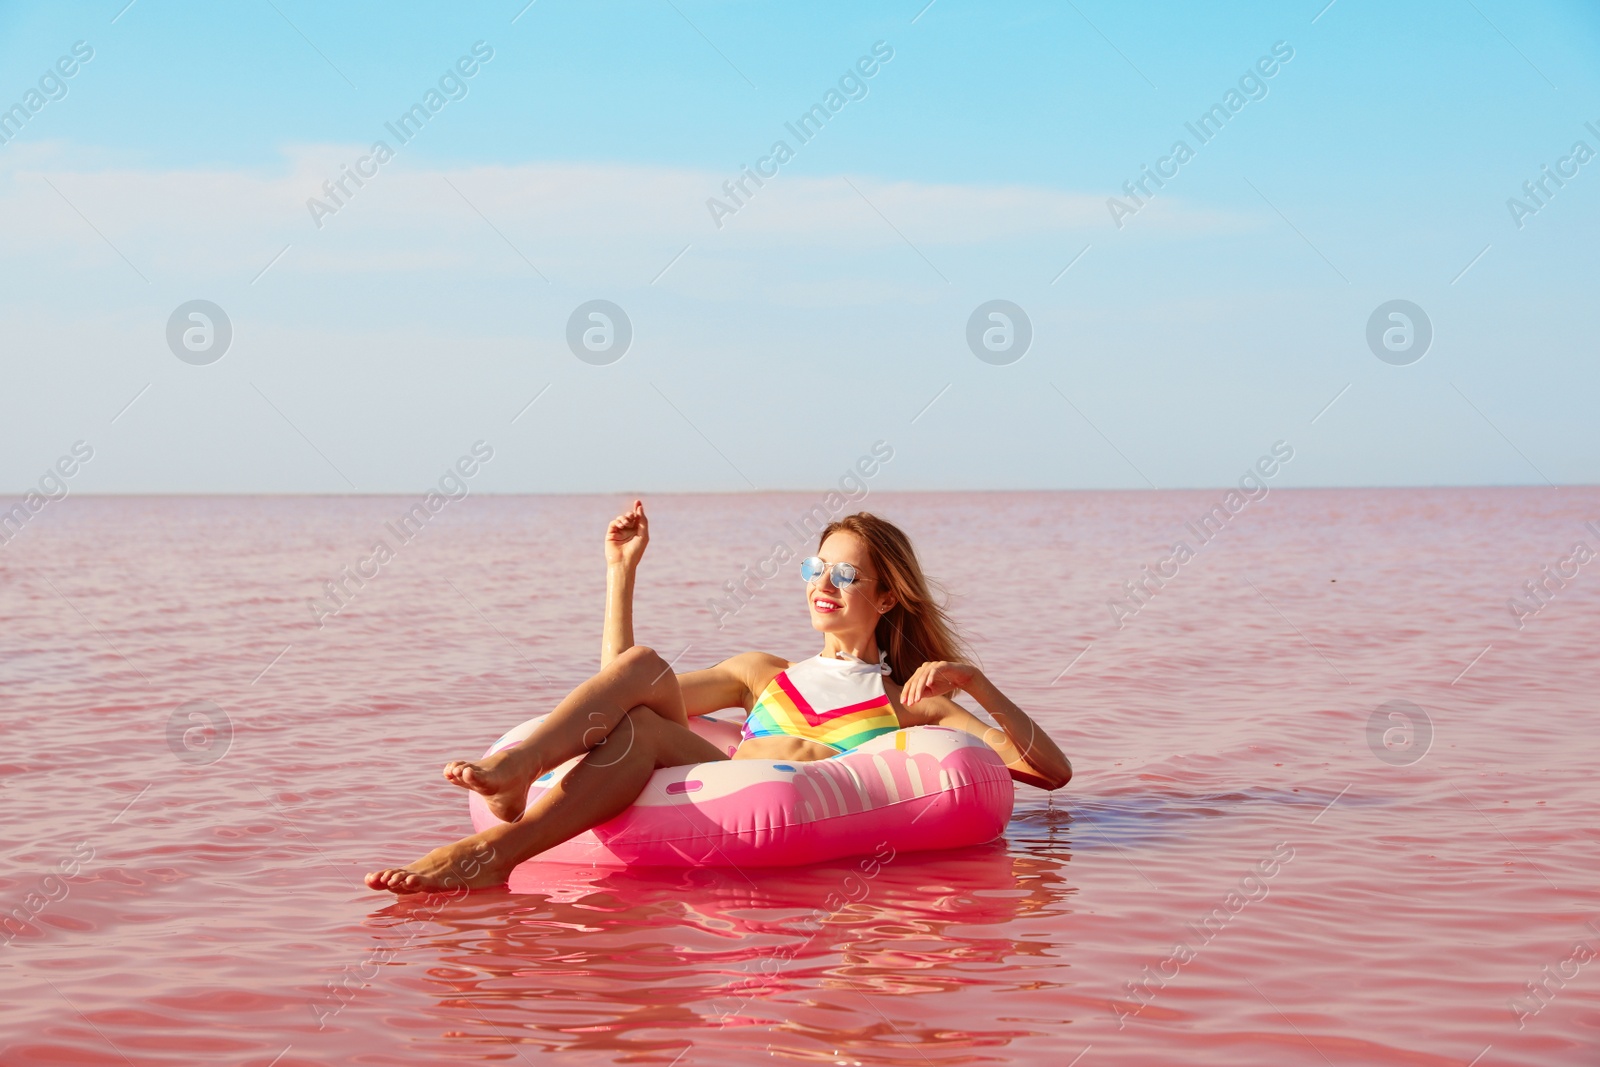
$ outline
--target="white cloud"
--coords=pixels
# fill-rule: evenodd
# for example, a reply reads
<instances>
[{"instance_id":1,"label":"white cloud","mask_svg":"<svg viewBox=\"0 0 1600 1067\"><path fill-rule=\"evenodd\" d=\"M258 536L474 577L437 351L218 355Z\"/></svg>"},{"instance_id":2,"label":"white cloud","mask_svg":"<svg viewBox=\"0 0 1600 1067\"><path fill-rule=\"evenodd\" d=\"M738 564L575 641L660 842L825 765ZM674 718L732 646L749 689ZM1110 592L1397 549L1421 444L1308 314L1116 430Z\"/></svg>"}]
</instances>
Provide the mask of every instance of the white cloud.
<instances>
[{"instance_id":1,"label":"white cloud","mask_svg":"<svg viewBox=\"0 0 1600 1067\"><path fill-rule=\"evenodd\" d=\"M101 235L142 269L253 274L288 242L297 249L285 269L338 272L411 272L472 263L491 273L527 271L523 256L552 278L605 272L644 273L642 285L686 243L739 256L763 256L782 249L863 252L911 244L928 249L1047 241L1055 254L1063 234L1113 238L1103 196L1019 185L963 185L778 174L718 229L706 205L728 176L689 168L564 162L421 169L403 147L361 187L345 183L351 195L316 227L306 202L313 197L326 200L323 183L369 152L361 145L302 145L286 148L281 168L156 170L86 154L58 143L9 147L0 162L0 216L8 220L2 257L50 270L110 256ZM1239 218L1191 208L1173 199L1153 202L1137 219L1145 234L1238 229Z\"/></svg>"}]
</instances>

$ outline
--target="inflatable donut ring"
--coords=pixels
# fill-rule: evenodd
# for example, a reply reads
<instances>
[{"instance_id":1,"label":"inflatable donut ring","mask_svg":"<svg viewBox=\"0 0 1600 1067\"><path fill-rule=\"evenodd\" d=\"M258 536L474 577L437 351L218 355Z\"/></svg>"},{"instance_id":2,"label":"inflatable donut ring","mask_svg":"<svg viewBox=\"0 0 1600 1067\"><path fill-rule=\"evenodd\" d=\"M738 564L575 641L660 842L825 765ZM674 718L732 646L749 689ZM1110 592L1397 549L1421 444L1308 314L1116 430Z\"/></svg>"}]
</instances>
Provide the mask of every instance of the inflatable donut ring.
<instances>
[{"instance_id":1,"label":"inflatable donut ring","mask_svg":"<svg viewBox=\"0 0 1600 1067\"><path fill-rule=\"evenodd\" d=\"M608 866L733 867L795 866L871 853L886 843L897 853L955 848L990 842L1001 834L1013 810L1014 785L999 755L975 735L946 727L916 726L881 735L845 753L818 761L729 760L658 769L633 804L614 818L537 856L537 861ZM691 728L731 754L740 741L740 726L724 720L696 716ZM579 760L575 759L540 777L530 788L529 804L557 784ZM490 747L486 756L523 740L542 721L543 715L511 729ZM469 794L473 828L479 832L499 822L478 793Z\"/></svg>"}]
</instances>

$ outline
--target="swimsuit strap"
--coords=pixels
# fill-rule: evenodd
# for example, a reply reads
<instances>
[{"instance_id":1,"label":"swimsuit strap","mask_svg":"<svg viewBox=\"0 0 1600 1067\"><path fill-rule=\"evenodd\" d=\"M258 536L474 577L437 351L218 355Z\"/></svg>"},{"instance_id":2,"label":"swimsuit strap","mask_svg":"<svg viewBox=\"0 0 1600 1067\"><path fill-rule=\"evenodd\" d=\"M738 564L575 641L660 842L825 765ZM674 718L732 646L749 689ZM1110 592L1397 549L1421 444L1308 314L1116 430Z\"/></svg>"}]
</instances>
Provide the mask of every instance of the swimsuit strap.
<instances>
[{"instance_id":1,"label":"swimsuit strap","mask_svg":"<svg viewBox=\"0 0 1600 1067\"><path fill-rule=\"evenodd\" d=\"M834 658L873 667L879 675L887 676L892 673L892 668L888 663L887 651L880 651L880 660L875 666L863 659L843 651L835 653Z\"/></svg>"}]
</instances>

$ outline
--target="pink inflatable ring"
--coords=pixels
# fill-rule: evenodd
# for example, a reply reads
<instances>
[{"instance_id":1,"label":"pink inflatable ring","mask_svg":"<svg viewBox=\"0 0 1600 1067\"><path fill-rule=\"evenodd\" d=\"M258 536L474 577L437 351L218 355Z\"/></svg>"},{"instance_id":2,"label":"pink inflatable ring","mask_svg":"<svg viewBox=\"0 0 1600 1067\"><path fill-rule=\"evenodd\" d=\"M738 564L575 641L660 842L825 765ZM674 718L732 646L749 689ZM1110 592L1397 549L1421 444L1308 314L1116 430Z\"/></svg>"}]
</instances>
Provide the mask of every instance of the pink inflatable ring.
<instances>
[{"instance_id":1,"label":"pink inflatable ring","mask_svg":"<svg viewBox=\"0 0 1600 1067\"><path fill-rule=\"evenodd\" d=\"M793 866L870 853L885 841L897 853L962 847L991 841L1001 834L1012 813L1015 787L999 755L979 738L963 731L937 726L918 726L881 735L850 751L821 761L730 760L658 769L634 803L616 817L539 855L536 861L610 866L733 867ZM738 724L699 716L690 723L696 732L731 753L741 738ZM473 827L479 832L499 822L478 794L471 793L469 802ZM529 790L529 804L555 785L577 763L575 759L539 778ZM496 741L486 755L511 746L529 735L542 717L523 722Z\"/></svg>"}]
</instances>

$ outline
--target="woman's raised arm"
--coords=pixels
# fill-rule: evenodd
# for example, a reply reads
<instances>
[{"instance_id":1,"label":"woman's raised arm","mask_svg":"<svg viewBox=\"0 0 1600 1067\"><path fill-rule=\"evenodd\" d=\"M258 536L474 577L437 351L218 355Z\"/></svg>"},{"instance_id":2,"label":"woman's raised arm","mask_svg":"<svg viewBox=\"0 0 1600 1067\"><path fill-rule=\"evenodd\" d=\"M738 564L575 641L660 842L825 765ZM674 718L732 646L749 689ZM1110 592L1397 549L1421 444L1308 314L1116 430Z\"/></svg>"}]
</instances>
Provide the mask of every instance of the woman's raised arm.
<instances>
[{"instance_id":1,"label":"woman's raised arm","mask_svg":"<svg viewBox=\"0 0 1600 1067\"><path fill-rule=\"evenodd\" d=\"M999 753L1015 779L1052 791L1066 785L1072 776L1071 763L1052 738L975 667L964 663L938 661L923 663L901 688L901 701L915 721L961 729L978 736ZM1000 725L998 731L959 705L947 695L957 689L966 690Z\"/></svg>"},{"instance_id":2,"label":"woman's raised arm","mask_svg":"<svg viewBox=\"0 0 1600 1067\"><path fill-rule=\"evenodd\" d=\"M632 509L612 520L608 526L605 542L607 577L606 603L599 665L604 668L619 654L634 645L633 624L633 596L636 571L649 540L648 523L641 500L635 500Z\"/></svg>"}]
</instances>

